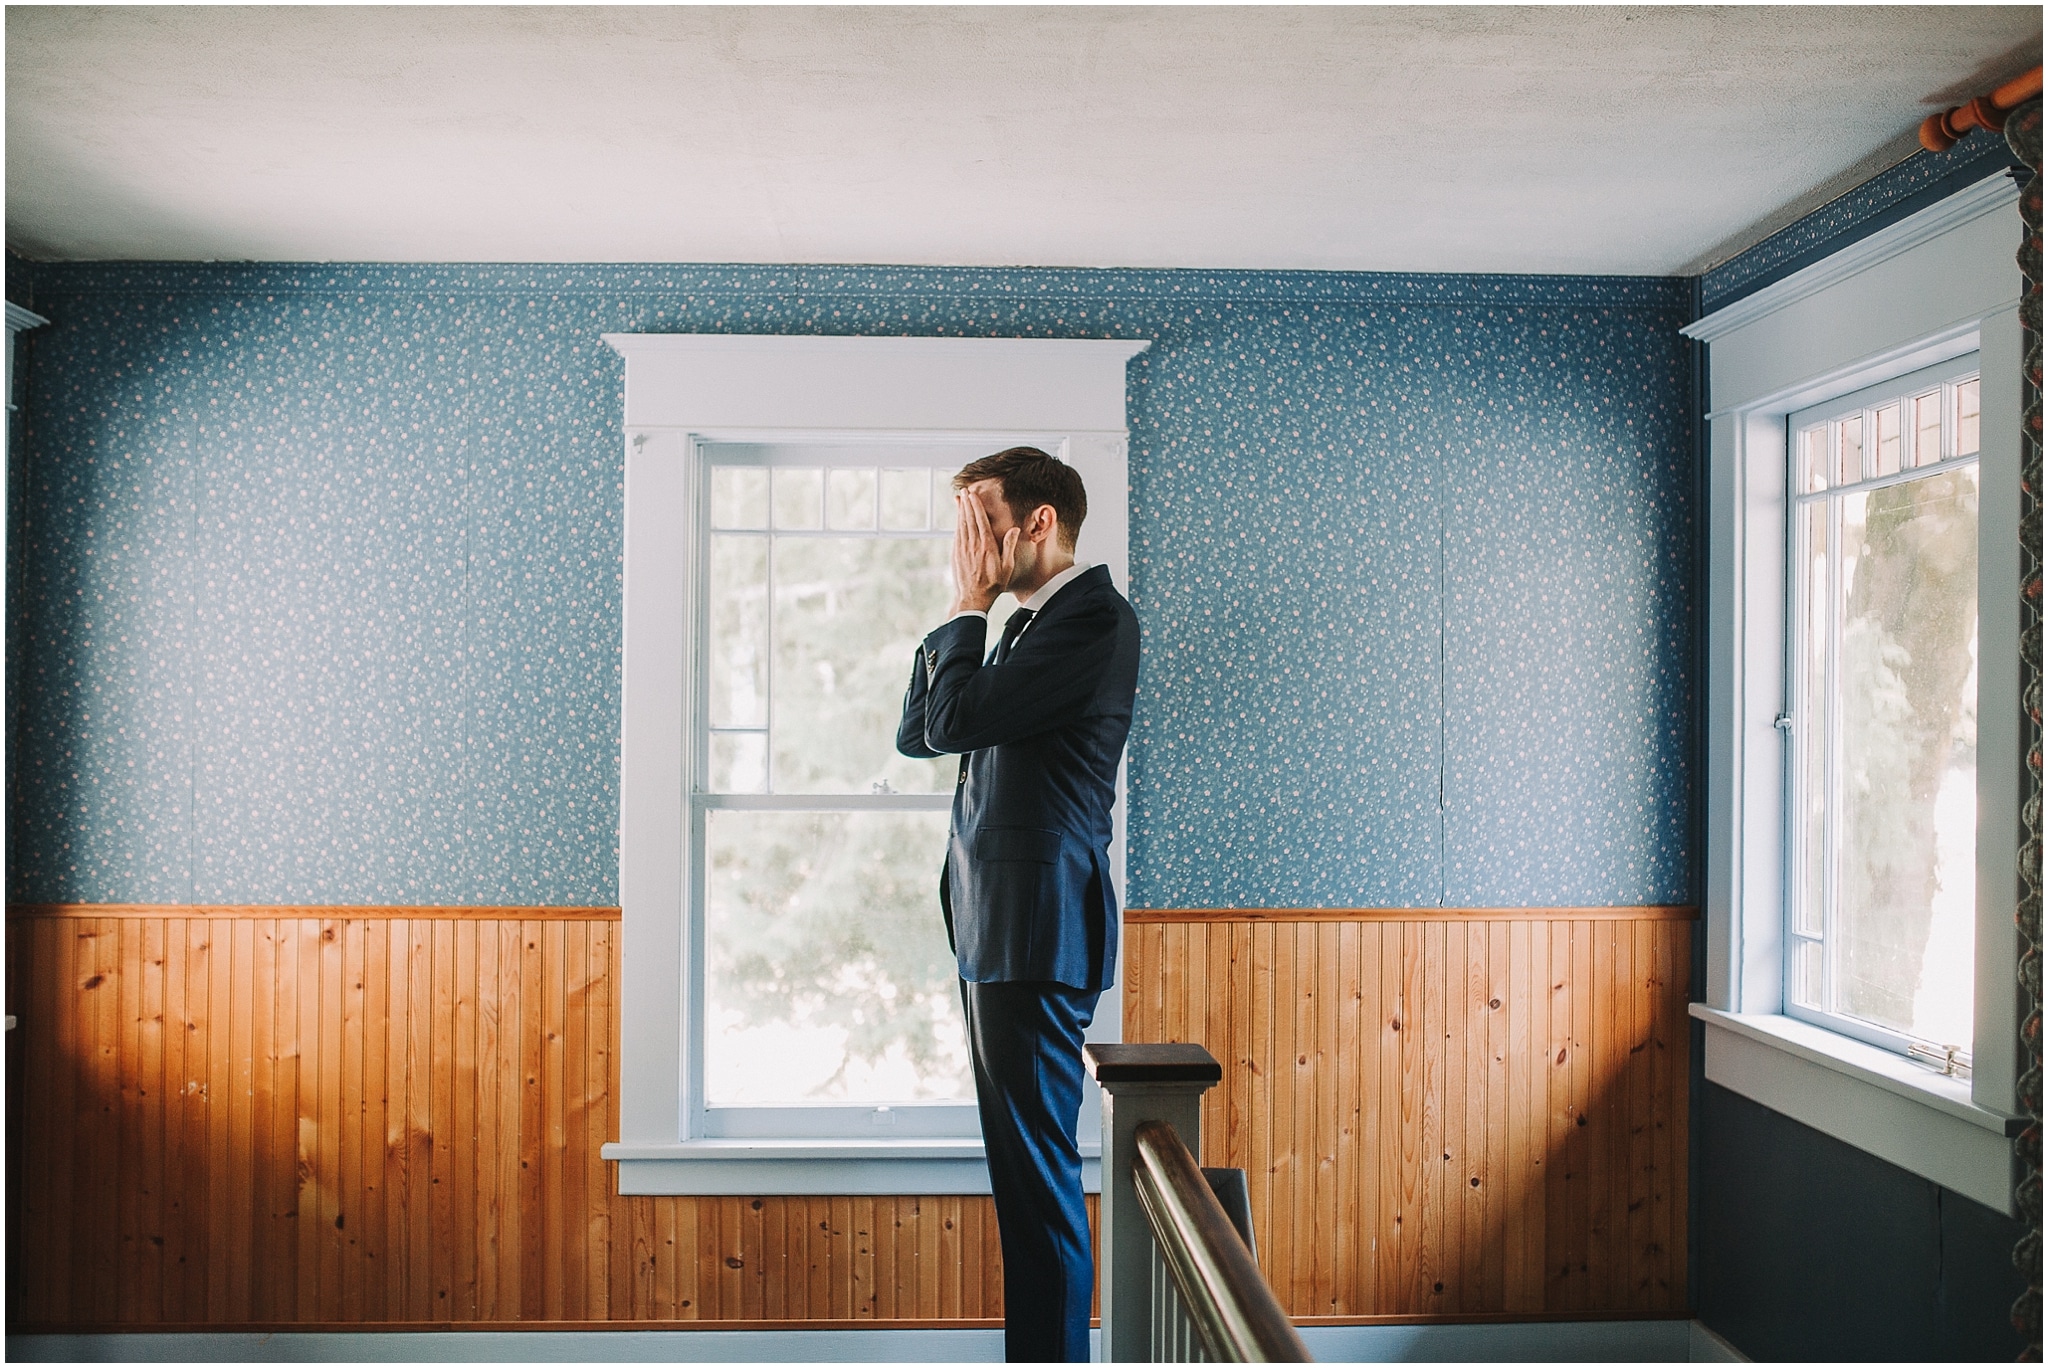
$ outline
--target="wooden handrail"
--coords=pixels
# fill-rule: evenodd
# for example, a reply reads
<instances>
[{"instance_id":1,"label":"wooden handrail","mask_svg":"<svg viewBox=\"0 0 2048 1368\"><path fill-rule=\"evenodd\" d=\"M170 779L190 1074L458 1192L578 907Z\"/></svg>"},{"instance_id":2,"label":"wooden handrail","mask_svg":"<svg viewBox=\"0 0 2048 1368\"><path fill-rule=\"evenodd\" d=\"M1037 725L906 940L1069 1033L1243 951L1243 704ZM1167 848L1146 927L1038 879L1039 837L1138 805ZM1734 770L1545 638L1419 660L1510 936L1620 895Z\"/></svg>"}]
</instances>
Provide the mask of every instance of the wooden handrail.
<instances>
[{"instance_id":1,"label":"wooden handrail","mask_svg":"<svg viewBox=\"0 0 2048 1368\"><path fill-rule=\"evenodd\" d=\"M1171 1125L1156 1120L1136 1127L1133 1183L1167 1267L1213 1362L1311 1362L1308 1350L1271 1291L1192 1156Z\"/></svg>"},{"instance_id":2,"label":"wooden handrail","mask_svg":"<svg viewBox=\"0 0 2048 1368\"><path fill-rule=\"evenodd\" d=\"M1966 103L1926 119L1918 130L1921 143L1928 151L1945 152L1970 131L1979 128L1995 132L2003 129L2009 111L2042 92L2042 67L2037 65L2029 71L2002 85L1986 96L1979 96Z\"/></svg>"}]
</instances>

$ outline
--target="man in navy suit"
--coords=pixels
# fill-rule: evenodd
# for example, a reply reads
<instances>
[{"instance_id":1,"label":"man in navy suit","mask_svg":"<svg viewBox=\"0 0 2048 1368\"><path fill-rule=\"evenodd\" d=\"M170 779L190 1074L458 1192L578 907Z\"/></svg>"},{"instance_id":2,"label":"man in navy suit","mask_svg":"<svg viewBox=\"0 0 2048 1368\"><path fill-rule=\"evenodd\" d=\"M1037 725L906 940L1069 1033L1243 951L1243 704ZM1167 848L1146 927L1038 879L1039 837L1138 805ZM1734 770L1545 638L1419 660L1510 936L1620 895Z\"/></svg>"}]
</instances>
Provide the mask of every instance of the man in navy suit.
<instances>
[{"instance_id":1,"label":"man in navy suit","mask_svg":"<svg viewBox=\"0 0 2048 1368\"><path fill-rule=\"evenodd\" d=\"M977 460L954 477L958 517L952 556L956 594L950 619L923 640L913 670L896 745L907 756L963 755L939 897L959 965L971 1058L1003 1254L1008 1361L1088 1361L1093 1267L1076 1132L1083 1082L1082 1040L1100 995L1114 980L1119 913L1108 865L1116 775L1131 721L1138 670L1138 623L1105 569L1075 562L1074 543L1086 512L1085 489L1076 471L1035 448L1021 447ZM987 611L1005 590L1021 602L992 653L987 653Z\"/></svg>"}]
</instances>

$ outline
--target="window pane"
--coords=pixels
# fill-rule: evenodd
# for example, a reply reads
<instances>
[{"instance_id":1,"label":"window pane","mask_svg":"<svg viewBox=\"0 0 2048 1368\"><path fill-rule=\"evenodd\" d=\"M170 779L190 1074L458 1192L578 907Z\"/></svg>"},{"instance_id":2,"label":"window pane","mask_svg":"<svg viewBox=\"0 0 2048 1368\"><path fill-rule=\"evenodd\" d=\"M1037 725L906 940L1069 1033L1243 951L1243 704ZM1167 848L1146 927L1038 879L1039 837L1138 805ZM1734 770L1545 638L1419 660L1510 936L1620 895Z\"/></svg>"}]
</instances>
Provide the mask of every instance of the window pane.
<instances>
[{"instance_id":1,"label":"window pane","mask_svg":"<svg viewBox=\"0 0 2048 1368\"><path fill-rule=\"evenodd\" d=\"M1800 474L1799 488L1804 492L1816 492L1826 488L1827 478L1825 453L1827 428L1824 424L1807 429L1800 434Z\"/></svg>"},{"instance_id":2,"label":"window pane","mask_svg":"<svg viewBox=\"0 0 2048 1368\"><path fill-rule=\"evenodd\" d=\"M1833 1008L1898 1031L1967 1046L1973 980L1970 941L1974 902L1977 471L1973 465L1864 494L1850 494L1842 500L1840 622L1838 871Z\"/></svg>"},{"instance_id":3,"label":"window pane","mask_svg":"<svg viewBox=\"0 0 2048 1368\"><path fill-rule=\"evenodd\" d=\"M1875 414L1875 459L1873 475L1883 476L1897 473L1901 468L1902 426L1901 403L1893 402L1878 409Z\"/></svg>"},{"instance_id":4,"label":"window pane","mask_svg":"<svg viewBox=\"0 0 2048 1368\"><path fill-rule=\"evenodd\" d=\"M1838 430L1838 457L1835 484L1840 485L1855 483L1863 478L1862 463L1863 429L1861 414L1841 419Z\"/></svg>"},{"instance_id":5,"label":"window pane","mask_svg":"<svg viewBox=\"0 0 2048 1368\"><path fill-rule=\"evenodd\" d=\"M712 726L761 726L767 723L768 609L768 538L759 536L713 536L710 540L708 687L709 718Z\"/></svg>"},{"instance_id":6,"label":"window pane","mask_svg":"<svg viewBox=\"0 0 2048 1368\"><path fill-rule=\"evenodd\" d=\"M709 742L707 792L750 794L765 792L767 779L767 736L765 732L720 732L711 734Z\"/></svg>"},{"instance_id":7,"label":"window pane","mask_svg":"<svg viewBox=\"0 0 2048 1368\"><path fill-rule=\"evenodd\" d=\"M823 471L816 469L792 468L778 468L773 471L774 526L779 529L813 530L822 528Z\"/></svg>"},{"instance_id":8,"label":"window pane","mask_svg":"<svg viewBox=\"0 0 2048 1368\"><path fill-rule=\"evenodd\" d=\"M1942 459L1941 430L1941 392L1937 391L1916 397L1913 401L1915 424L1913 463L1921 466L1932 465Z\"/></svg>"},{"instance_id":9,"label":"window pane","mask_svg":"<svg viewBox=\"0 0 2048 1368\"><path fill-rule=\"evenodd\" d=\"M928 793L949 791L957 773L957 760L909 760L897 754L894 743L904 694L918 642L943 621L949 601L950 543L939 539L819 537L775 540L774 696L771 709L773 789L780 793Z\"/></svg>"},{"instance_id":10,"label":"window pane","mask_svg":"<svg viewBox=\"0 0 2048 1368\"><path fill-rule=\"evenodd\" d=\"M931 473L933 527L940 530L951 531L956 522L955 492L951 486L952 472L935 468Z\"/></svg>"},{"instance_id":11,"label":"window pane","mask_svg":"<svg viewBox=\"0 0 2048 1368\"><path fill-rule=\"evenodd\" d=\"M892 469L882 471L880 484L881 526L886 530L924 531L929 525L930 472L926 469Z\"/></svg>"},{"instance_id":12,"label":"window pane","mask_svg":"<svg viewBox=\"0 0 2048 1368\"><path fill-rule=\"evenodd\" d=\"M714 811L707 814L705 1088L711 1105L764 1105L826 1101L875 1104L972 1098L954 956L949 951L936 893L949 819L945 812L778 813Z\"/></svg>"},{"instance_id":13,"label":"window pane","mask_svg":"<svg viewBox=\"0 0 2048 1368\"><path fill-rule=\"evenodd\" d=\"M827 486L828 526L840 530L872 530L876 524L876 471L835 469L830 472Z\"/></svg>"},{"instance_id":14,"label":"window pane","mask_svg":"<svg viewBox=\"0 0 2048 1368\"><path fill-rule=\"evenodd\" d=\"M1956 384L1956 440L1954 454L1960 456L1977 453L1979 445L1979 381L1974 378Z\"/></svg>"},{"instance_id":15,"label":"window pane","mask_svg":"<svg viewBox=\"0 0 2048 1368\"><path fill-rule=\"evenodd\" d=\"M1824 1009L1824 945L1818 941L1800 940L1794 942L1790 991L1794 1004L1816 1010Z\"/></svg>"},{"instance_id":16,"label":"window pane","mask_svg":"<svg viewBox=\"0 0 2048 1368\"><path fill-rule=\"evenodd\" d=\"M767 469L755 467L713 466L711 470L711 524L714 529L759 529L768 526L768 500L769 478Z\"/></svg>"},{"instance_id":17,"label":"window pane","mask_svg":"<svg viewBox=\"0 0 2048 1368\"><path fill-rule=\"evenodd\" d=\"M1829 728L1826 653L1828 630L1828 528L1830 505L1824 501L1807 505L1803 514L1804 548L1802 566L1804 591L1803 642L1800 654L1801 692L1797 701L1796 734L1798 739L1802 870L1797 896L1796 925L1801 932L1818 935L1822 929L1825 883L1826 746Z\"/></svg>"}]
</instances>

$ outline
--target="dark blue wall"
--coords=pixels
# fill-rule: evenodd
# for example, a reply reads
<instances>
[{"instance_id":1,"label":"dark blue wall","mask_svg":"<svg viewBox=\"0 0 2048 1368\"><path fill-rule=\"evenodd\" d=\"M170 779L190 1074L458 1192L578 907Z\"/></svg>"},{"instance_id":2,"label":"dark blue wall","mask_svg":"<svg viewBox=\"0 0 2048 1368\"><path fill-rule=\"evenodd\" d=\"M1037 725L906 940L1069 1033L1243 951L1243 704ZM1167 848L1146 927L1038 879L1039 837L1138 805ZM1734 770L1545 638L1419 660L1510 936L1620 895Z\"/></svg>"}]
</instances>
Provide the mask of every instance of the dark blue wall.
<instances>
[{"instance_id":1,"label":"dark blue wall","mask_svg":"<svg viewBox=\"0 0 2048 1368\"><path fill-rule=\"evenodd\" d=\"M29 335L26 432L14 466L10 891L15 899L223 903L608 903L616 900L622 364L598 338L606 330L1153 337L1131 372L1131 595L1145 629L1145 673L1130 754L1130 903L1140 906L1566 905L1686 901L1692 889L1695 543L1684 281L1251 273L634 267L81 266L20 267L51 326Z\"/></svg>"},{"instance_id":2,"label":"dark blue wall","mask_svg":"<svg viewBox=\"0 0 2048 1368\"><path fill-rule=\"evenodd\" d=\"M2012 1361L2024 1347L2008 1316L2023 1283L2011 1259L2020 1223L1712 1084L1706 1084L1692 1139L1702 1191L1695 1237L1698 1269L1697 1316L1756 1361Z\"/></svg>"}]
</instances>

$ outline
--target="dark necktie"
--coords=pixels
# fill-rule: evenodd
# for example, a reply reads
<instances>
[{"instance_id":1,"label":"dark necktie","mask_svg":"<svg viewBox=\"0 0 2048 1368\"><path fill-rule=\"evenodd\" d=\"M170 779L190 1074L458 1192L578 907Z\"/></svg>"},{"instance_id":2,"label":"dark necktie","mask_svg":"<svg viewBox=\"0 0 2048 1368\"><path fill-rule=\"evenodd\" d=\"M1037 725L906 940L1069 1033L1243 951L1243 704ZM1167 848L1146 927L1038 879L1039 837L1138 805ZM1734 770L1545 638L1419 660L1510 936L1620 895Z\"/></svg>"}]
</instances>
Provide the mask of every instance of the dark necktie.
<instances>
[{"instance_id":1,"label":"dark necktie","mask_svg":"<svg viewBox=\"0 0 2048 1368\"><path fill-rule=\"evenodd\" d=\"M1005 624L1001 638L993 659L994 664L1000 665L1008 658L1018 637L1036 614L1032 610L1020 608L1013 613Z\"/></svg>"}]
</instances>

